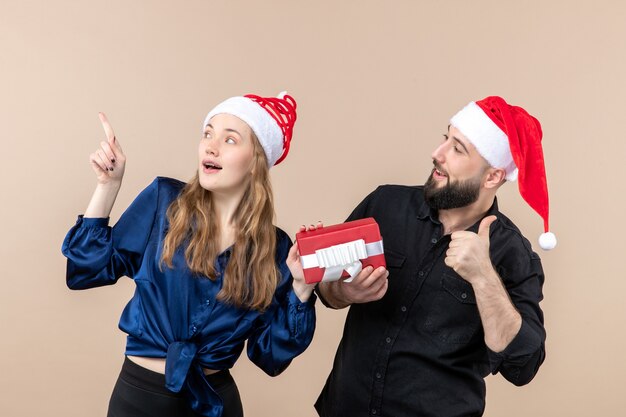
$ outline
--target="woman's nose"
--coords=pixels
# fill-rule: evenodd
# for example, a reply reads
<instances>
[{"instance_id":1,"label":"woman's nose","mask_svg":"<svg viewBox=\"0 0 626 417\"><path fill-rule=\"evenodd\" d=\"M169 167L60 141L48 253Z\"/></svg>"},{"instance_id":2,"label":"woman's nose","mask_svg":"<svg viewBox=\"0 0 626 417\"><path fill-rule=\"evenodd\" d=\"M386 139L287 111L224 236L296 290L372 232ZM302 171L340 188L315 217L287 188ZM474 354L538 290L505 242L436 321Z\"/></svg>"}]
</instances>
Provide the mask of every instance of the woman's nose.
<instances>
[{"instance_id":1,"label":"woman's nose","mask_svg":"<svg viewBox=\"0 0 626 417\"><path fill-rule=\"evenodd\" d=\"M216 145L215 141L208 140L206 144L205 151L206 154L218 155L219 154L219 150L217 146Z\"/></svg>"}]
</instances>

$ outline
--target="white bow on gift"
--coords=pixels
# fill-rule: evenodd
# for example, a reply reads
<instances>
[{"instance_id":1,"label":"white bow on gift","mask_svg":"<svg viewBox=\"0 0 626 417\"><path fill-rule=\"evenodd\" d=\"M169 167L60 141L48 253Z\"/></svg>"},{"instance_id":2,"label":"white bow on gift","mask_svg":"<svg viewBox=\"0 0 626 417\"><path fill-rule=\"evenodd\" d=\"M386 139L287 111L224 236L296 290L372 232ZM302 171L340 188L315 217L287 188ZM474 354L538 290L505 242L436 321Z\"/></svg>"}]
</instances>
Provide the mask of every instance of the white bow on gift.
<instances>
[{"instance_id":1,"label":"white bow on gift","mask_svg":"<svg viewBox=\"0 0 626 417\"><path fill-rule=\"evenodd\" d=\"M345 279L345 282L350 282L362 269L362 265L361 260L373 256L384 254L382 240L366 244L363 239L357 240L316 250L314 254L305 255L301 257L301 261L303 269L316 268L325 268L322 281L335 281L339 279L345 270L351 277Z\"/></svg>"}]
</instances>

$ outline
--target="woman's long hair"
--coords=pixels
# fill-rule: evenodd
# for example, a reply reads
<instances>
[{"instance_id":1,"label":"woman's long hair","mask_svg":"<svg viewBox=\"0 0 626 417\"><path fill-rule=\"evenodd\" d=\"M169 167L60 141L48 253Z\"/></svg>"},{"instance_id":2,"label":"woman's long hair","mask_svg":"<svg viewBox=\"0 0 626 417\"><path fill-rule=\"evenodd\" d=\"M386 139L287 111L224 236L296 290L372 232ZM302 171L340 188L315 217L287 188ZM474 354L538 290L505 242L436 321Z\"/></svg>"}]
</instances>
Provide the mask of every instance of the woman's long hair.
<instances>
[{"instance_id":1,"label":"woman's long hair","mask_svg":"<svg viewBox=\"0 0 626 417\"><path fill-rule=\"evenodd\" d=\"M254 153L251 176L246 190L231 220L236 232L234 244L230 259L224 273L222 288L217 299L236 306L263 311L269 306L280 277L275 261L276 243L276 232L273 222L274 213L273 196L269 176L268 164L264 151L253 133ZM220 230L211 193L200 186L198 172L194 177L184 188L179 197L169 205L167 215L170 227L164 240L162 262L170 268L173 268L173 257L178 247L185 244L185 259L191 271L214 280L218 277L214 265L219 252Z\"/></svg>"}]
</instances>

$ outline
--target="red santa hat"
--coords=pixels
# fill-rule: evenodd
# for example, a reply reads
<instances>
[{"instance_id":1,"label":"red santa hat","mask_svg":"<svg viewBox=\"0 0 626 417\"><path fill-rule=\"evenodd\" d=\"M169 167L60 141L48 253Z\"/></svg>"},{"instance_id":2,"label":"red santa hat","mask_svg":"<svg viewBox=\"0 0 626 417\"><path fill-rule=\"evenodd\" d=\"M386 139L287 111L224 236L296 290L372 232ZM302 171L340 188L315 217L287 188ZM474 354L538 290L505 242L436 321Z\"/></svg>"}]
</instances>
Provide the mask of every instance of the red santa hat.
<instances>
[{"instance_id":1,"label":"red santa hat","mask_svg":"<svg viewBox=\"0 0 626 417\"><path fill-rule=\"evenodd\" d=\"M296 112L296 101L285 92L281 92L277 97L262 97L250 94L243 96L232 97L220 103L208 113L204 121L203 130L214 115L226 113L236 116L248 124L258 139L264 150L270 167L279 164L288 155L294 125L297 117Z\"/></svg>"},{"instance_id":2,"label":"red santa hat","mask_svg":"<svg viewBox=\"0 0 626 417\"><path fill-rule=\"evenodd\" d=\"M549 231L549 213L548 194L543 152L541 144L542 130L538 120L520 107L510 105L499 96L491 96L479 101L471 102L450 119L450 124L459 130L465 136L492 167L504 169L506 173L506 179L510 181L518 180L520 194L529 205L544 219L544 232L539 239L539 246L546 251L556 247L556 236Z\"/></svg>"}]
</instances>

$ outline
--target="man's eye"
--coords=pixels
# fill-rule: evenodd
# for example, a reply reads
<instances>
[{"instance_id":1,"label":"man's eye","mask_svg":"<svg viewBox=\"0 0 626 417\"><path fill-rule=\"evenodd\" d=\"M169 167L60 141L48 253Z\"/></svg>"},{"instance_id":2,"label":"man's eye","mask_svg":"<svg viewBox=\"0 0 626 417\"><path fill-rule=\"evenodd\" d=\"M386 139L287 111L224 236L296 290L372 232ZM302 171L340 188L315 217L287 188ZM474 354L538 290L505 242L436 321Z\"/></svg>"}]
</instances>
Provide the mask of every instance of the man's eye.
<instances>
[{"instance_id":1,"label":"man's eye","mask_svg":"<svg viewBox=\"0 0 626 417\"><path fill-rule=\"evenodd\" d=\"M449 137L447 134L443 134L444 140L445 141L447 141Z\"/></svg>"},{"instance_id":2,"label":"man's eye","mask_svg":"<svg viewBox=\"0 0 626 417\"><path fill-rule=\"evenodd\" d=\"M462 153L456 145L454 147L454 151L457 153L461 154Z\"/></svg>"},{"instance_id":3,"label":"man's eye","mask_svg":"<svg viewBox=\"0 0 626 417\"><path fill-rule=\"evenodd\" d=\"M206 133L205 131L203 137L206 138L210 138L211 135L210 132L207 131Z\"/></svg>"}]
</instances>

